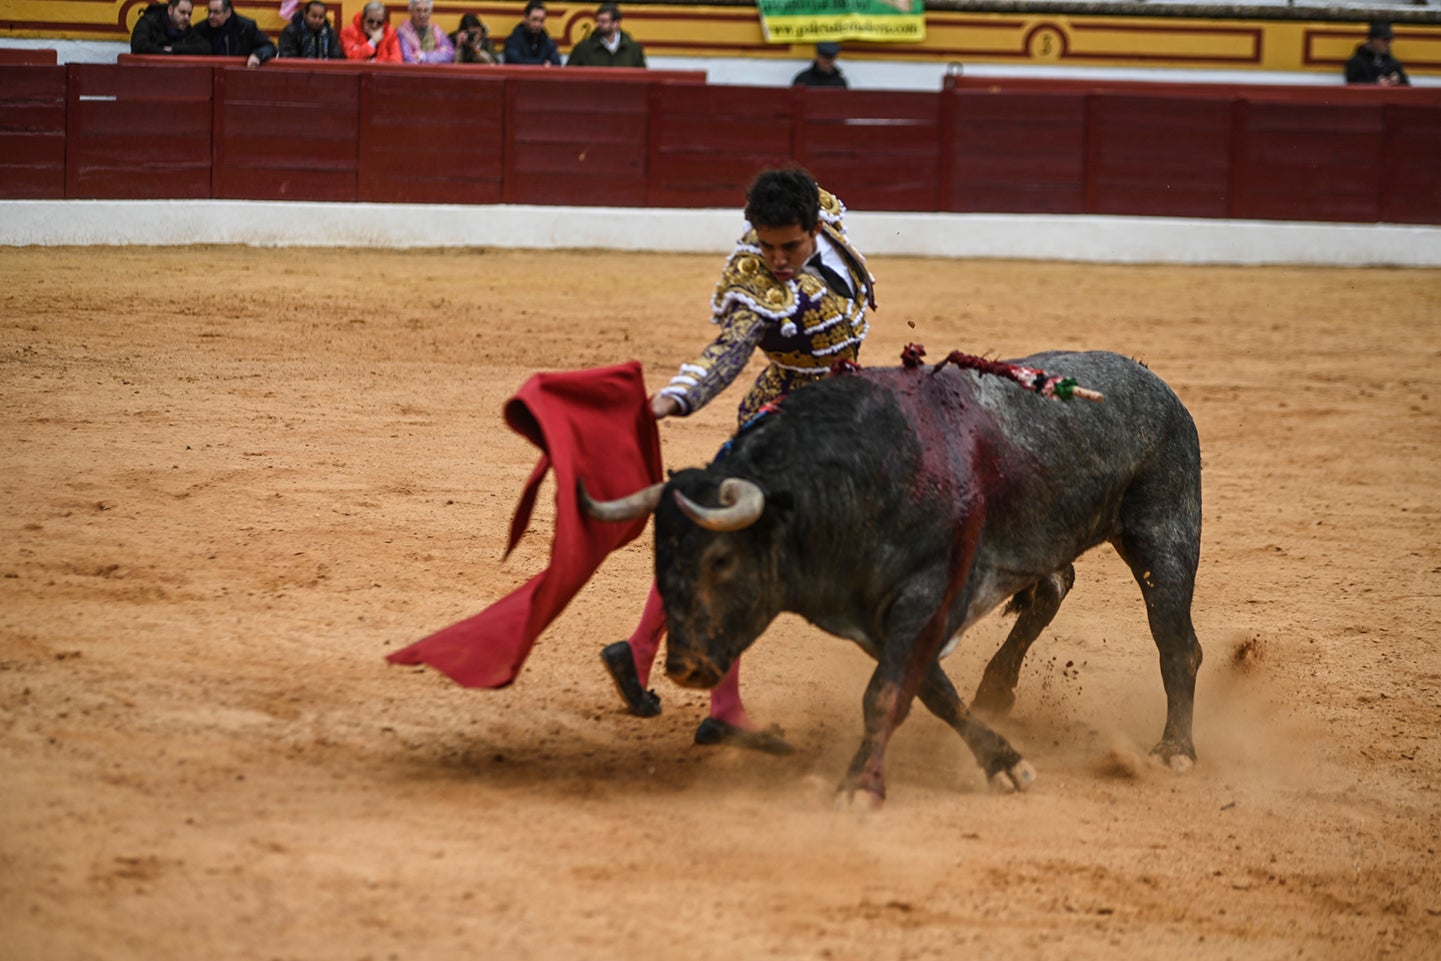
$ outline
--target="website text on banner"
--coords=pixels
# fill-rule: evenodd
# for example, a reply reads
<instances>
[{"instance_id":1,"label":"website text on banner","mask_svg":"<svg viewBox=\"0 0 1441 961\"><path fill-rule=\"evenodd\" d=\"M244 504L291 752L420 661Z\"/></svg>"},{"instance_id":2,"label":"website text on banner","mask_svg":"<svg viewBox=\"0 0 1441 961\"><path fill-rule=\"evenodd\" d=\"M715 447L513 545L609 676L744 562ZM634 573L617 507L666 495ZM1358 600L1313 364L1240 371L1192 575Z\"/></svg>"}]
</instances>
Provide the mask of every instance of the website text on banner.
<instances>
[{"instance_id":1,"label":"website text on banner","mask_svg":"<svg viewBox=\"0 0 1441 961\"><path fill-rule=\"evenodd\" d=\"M776 43L803 43L854 39L881 42L919 42L925 39L925 17L923 0L757 0L766 41Z\"/></svg>"}]
</instances>

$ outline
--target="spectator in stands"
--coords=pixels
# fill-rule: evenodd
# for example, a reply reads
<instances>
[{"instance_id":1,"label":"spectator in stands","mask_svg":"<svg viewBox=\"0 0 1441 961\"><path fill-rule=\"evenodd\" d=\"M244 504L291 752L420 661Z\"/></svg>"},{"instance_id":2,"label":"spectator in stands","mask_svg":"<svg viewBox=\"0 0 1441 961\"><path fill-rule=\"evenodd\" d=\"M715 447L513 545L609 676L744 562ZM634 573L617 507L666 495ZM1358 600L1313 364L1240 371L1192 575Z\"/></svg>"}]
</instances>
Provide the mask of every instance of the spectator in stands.
<instances>
[{"instance_id":1,"label":"spectator in stands","mask_svg":"<svg viewBox=\"0 0 1441 961\"><path fill-rule=\"evenodd\" d=\"M411 17L397 28L402 60L407 63L452 63L455 59L455 49L449 37L436 25L431 22L433 0L409 0L408 7Z\"/></svg>"},{"instance_id":2,"label":"spectator in stands","mask_svg":"<svg viewBox=\"0 0 1441 961\"><path fill-rule=\"evenodd\" d=\"M462 14L459 29L449 37L456 50L456 63L466 63L495 64L499 62L492 45L487 27L477 14L473 13Z\"/></svg>"},{"instance_id":3,"label":"spectator in stands","mask_svg":"<svg viewBox=\"0 0 1441 961\"><path fill-rule=\"evenodd\" d=\"M277 56L277 48L264 32L260 30L255 20L234 13L232 0L209 0L207 20L196 26L196 31L209 43L209 53L219 56L238 56L247 58L247 67L254 68Z\"/></svg>"},{"instance_id":4,"label":"spectator in stands","mask_svg":"<svg viewBox=\"0 0 1441 961\"><path fill-rule=\"evenodd\" d=\"M383 0L371 0L354 17L351 24L342 29L341 42L347 59L378 62L402 62L397 32L389 25L387 12Z\"/></svg>"},{"instance_id":5,"label":"spectator in stands","mask_svg":"<svg viewBox=\"0 0 1441 961\"><path fill-rule=\"evenodd\" d=\"M133 29L131 39L131 52L137 54L207 55L210 47L192 26L193 0L171 0L167 3L153 3L146 8Z\"/></svg>"},{"instance_id":6,"label":"spectator in stands","mask_svg":"<svg viewBox=\"0 0 1441 961\"><path fill-rule=\"evenodd\" d=\"M842 72L835 64L840 52L840 44L833 42L821 42L816 45L816 57L810 66L793 77L792 86L831 87L847 88L848 84Z\"/></svg>"},{"instance_id":7,"label":"spectator in stands","mask_svg":"<svg viewBox=\"0 0 1441 961\"><path fill-rule=\"evenodd\" d=\"M279 38L279 56L283 58L327 59L345 59L345 54L338 35L327 18L328 9L324 0L309 0L303 11L297 11L291 21L282 31Z\"/></svg>"},{"instance_id":8,"label":"spectator in stands","mask_svg":"<svg viewBox=\"0 0 1441 961\"><path fill-rule=\"evenodd\" d=\"M517 25L506 40L503 50L503 60L505 64L551 65L560 66L561 60L557 45L545 30L546 8L542 0L528 0L524 9L522 22Z\"/></svg>"},{"instance_id":9,"label":"spectator in stands","mask_svg":"<svg viewBox=\"0 0 1441 961\"><path fill-rule=\"evenodd\" d=\"M642 46L627 33L619 28L622 16L616 3L606 1L596 11L594 29L584 38L574 46L566 62L568 66L633 67L645 68L646 64Z\"/></svg>"},{"instance_id":10,"label":"spectator in stands","mask_svg":"<svg viewBox=\"0 0 1441 961\"><path fill-rule=\"evenodd\" d=\"M1409 79L1401 64L1390 52L1393 34L1390 24L1385 22L1372 22L1369 26L1367 40L1358 46L1355 53L1345 64L1345 79L1348 84L1370 84L1388 86L1410 85Z\"/></svg>"}]
</instances>

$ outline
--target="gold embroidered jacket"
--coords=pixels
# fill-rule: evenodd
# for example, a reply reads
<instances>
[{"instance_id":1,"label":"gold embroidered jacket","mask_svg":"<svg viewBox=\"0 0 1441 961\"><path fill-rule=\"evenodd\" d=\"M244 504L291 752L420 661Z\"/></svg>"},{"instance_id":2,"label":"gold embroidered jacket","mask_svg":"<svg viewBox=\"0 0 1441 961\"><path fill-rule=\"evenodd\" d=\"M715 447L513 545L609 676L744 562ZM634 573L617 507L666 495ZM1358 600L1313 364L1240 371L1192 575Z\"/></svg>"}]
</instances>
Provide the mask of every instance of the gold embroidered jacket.
<instances>
[{"instance_id":1,"label":"gold embroidered jacket","mask_svg":"<svg viewBox=\"0 0 1441 961\"><path fill-rule=\"evenodd\" d=\"M827 191L821 189L820 231L845 260L854 297L848 298L830 290L819 277L800 271L789 281L779 282L767 267L753 229L748 228L725 265L712 300L713 321L721 330L695 361L686 364L660 393L677 399L686 414L699 410L738 376L758 346L770 360L738 407L738 424L743 424L765 404L803 384L825 376L835 361L855 359L868 330L866 310L875 308L874 283L863 258L847 241L843 224L844 205Z\"/></svg>"}]
</instances>

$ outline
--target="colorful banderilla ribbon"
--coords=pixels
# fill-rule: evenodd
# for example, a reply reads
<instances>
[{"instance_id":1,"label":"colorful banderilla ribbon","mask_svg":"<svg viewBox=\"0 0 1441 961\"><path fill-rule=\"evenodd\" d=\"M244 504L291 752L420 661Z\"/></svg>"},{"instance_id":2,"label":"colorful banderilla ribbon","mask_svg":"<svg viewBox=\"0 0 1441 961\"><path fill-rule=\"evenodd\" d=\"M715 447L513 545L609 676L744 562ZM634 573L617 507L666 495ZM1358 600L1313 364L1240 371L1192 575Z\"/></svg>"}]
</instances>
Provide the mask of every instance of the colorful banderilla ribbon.
<instances>
[{"instance_id":1,"label":"colorful banderilla ribbon","mask_svg":"<svg viewBox=\"0 0 1441 961\"><path fill-rule=\"evenodd\" d=\"M934 369L939 370L947 364L1009 379L1023 387L1046 397L1063 401L1079 398L1095 402L1104 401L1103 393L1080 386L1074 378L1050 375L1041 370L989 359L952 350ZM908 344L902 353L902 363L908 368L919 367L926 352L920 344Z\"/></svg>"}]
</instances>

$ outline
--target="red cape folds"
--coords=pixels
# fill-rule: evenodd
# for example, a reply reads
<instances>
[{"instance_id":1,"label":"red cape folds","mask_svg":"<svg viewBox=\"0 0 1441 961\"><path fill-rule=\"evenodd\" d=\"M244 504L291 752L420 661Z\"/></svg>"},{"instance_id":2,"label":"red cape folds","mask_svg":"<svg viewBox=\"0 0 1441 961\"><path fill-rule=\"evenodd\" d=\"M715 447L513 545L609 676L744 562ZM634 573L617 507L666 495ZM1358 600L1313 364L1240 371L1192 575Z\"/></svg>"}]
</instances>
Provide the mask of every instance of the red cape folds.
<instances>
[{"instance_id":1,"label":"red cape folds","mask_svg":"<svg viewBox=\"0 0 1441 961\"><path fill-rule=\"evenodd\" d=\"M601 523L580 515L575 483L583 477L590 495L600 501L622 497L661 480L662 468L657 422L649 407L640 365L634 362L611 367L533 375L504 406L506 423L541 449L542 455L524 489L512 521L507 555L524 532L544 473L553 467L556 481L556 521L549 568L485 610L387 656L390 663L431 665L463 686L496 688L514 681L537 636L556 618L609 553L639 536L649 519L644 517L628 523Z\"/></svg>"}]
</instances>

